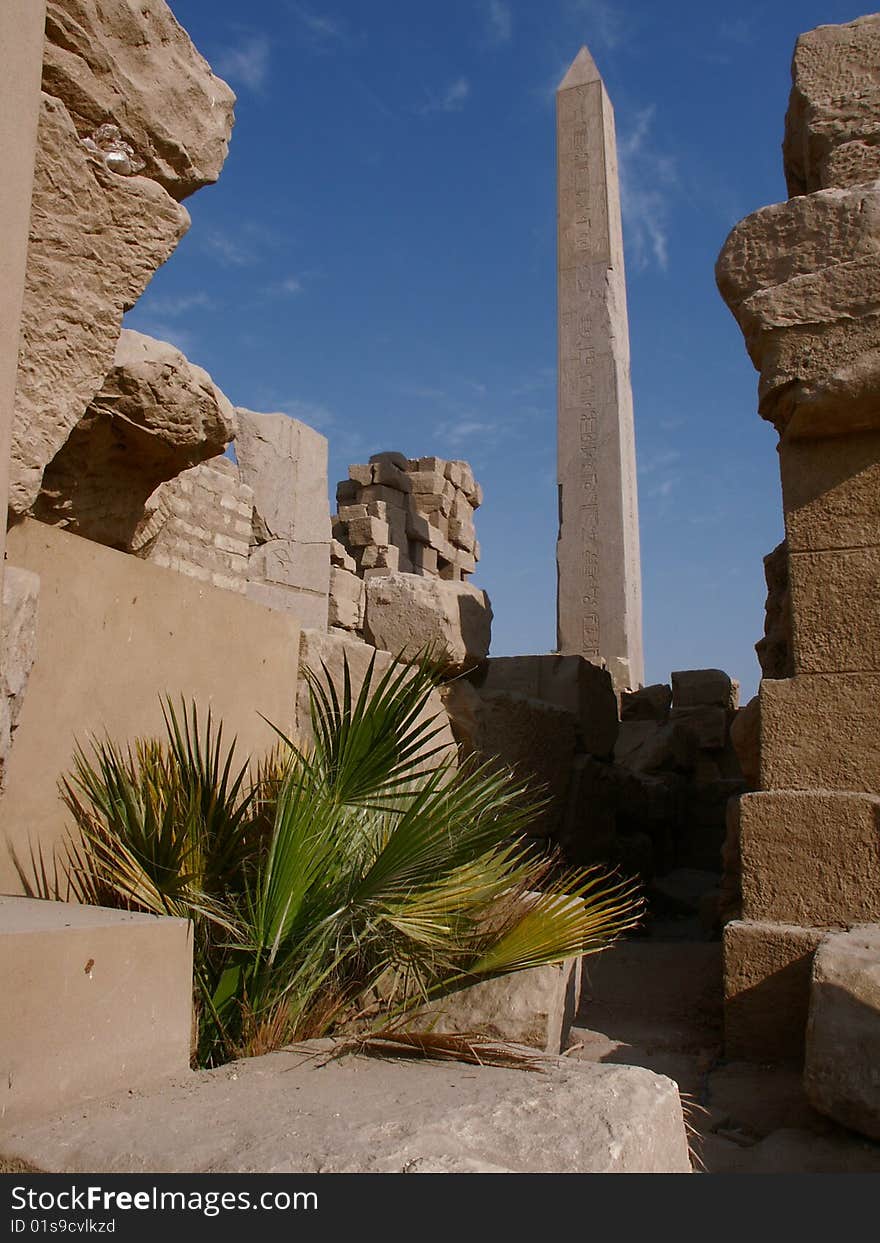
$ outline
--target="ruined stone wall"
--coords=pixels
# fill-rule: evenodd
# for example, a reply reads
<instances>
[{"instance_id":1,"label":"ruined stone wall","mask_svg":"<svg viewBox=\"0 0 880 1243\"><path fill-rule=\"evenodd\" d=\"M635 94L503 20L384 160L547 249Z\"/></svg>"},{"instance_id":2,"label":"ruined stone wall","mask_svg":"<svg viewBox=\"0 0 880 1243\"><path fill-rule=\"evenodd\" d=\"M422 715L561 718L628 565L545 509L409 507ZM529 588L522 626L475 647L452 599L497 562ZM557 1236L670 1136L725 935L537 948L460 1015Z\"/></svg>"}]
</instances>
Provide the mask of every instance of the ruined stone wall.
<instances>
[{"instance_id":1,"label":"ruined stone wall","mask_svg":"<svg viewBox=\"0 0 880 1243\"><path fill-rule=\"evenodd\" d=\"M240 482L235 464L225 457L219 457L184 472L171 481L161 484L149 499L146 513L131 542L130 551L141 559L209 583L216 587L242 594L247 593L253 502L252 490Z\"/></svg>"},{"instance_id":2,"label":"ruined stone wall","mask_svg":"<svg viewBox=\"0 0 880 1243\"><path fill-rule=\"evenodd\" d=\"M725 929L725 1040L727 1056L765 1060L803 1056L813 954L829 928L880 920L880 413L880 314L874 292L880 279L880 185L878 173L880 14L840 26L824 26L800 37L796 49L783 155L791 199L756 212L734 228L717 261L718 286L741 327L759 378L759 412L778 429L788 573L774 575L778 587L787 578L791 644L784 663L771 660L760 689L760 789L739 801L737 833L742 875L742 918Z\"/></svg>"}]
</instances>

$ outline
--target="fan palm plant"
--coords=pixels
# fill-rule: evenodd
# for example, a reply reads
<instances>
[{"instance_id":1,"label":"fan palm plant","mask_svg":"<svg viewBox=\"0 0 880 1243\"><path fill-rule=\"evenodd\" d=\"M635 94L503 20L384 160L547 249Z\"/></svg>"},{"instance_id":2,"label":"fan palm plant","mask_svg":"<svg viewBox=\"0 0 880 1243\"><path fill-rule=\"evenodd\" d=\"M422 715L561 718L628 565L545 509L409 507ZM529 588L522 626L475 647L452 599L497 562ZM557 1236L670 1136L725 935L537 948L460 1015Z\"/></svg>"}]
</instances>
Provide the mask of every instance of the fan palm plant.
<instances>
[{"instance_id":1,"label":"fan palm plant","mask_svg":"<svg viewBox=\"0 0 880 1243\"><path fill-rule=\"evenodd\" d=\"M303 749L279 732L279 746L251 777L208 714L204 727L193 705L179 713L165 700L166 741L140 741L125 751L108 742L93 742L91 759L78 747L72 772L62 783L62 795L77 824L59 868L71 895L85 901L190 917L194 922L200 1065L330 1032L365 1016L370 996L383 998L375 1027L403 1031L414 1012L469 984L595 951L638 921L639 903L631 887L594 870L562 874L556 861L537 856L523 837L538 808L510 773L485 765L458 766L441 740L442 727L427 709L434 683L427 660L415 667L395 663L377 678L374 657L357 696L345 661L340 695L326 667L322 678L308 672L314 744Z\"/></svg>"}]
</instances>

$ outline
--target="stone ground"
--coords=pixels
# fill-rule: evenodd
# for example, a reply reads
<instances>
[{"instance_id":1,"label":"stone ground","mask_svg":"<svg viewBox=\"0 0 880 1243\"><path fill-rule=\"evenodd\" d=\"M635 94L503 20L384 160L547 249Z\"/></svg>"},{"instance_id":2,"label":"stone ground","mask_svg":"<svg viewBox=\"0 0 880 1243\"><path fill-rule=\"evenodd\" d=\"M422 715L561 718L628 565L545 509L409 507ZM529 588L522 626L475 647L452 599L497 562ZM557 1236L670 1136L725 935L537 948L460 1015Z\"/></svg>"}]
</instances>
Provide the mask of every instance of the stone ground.
<instances>
[{"instance_id":1,"label":"stone ground","mask_svg":"<svg viewBox=\"0 0 880 1243\"><path fill-rule=\"evenodd\" d=\"M816 1113L806 1101L799 1068L724 1061L721 1031L721 943L687 939L700 934L692 921L682 920L653 925L650 939L627 941L587 962L580 1005L567 1056L588 1061L636 1065L670 1077L679 1085L698 1165L707 1173L880 1173L880 1146Z\"/></svg>"}]
</instances>

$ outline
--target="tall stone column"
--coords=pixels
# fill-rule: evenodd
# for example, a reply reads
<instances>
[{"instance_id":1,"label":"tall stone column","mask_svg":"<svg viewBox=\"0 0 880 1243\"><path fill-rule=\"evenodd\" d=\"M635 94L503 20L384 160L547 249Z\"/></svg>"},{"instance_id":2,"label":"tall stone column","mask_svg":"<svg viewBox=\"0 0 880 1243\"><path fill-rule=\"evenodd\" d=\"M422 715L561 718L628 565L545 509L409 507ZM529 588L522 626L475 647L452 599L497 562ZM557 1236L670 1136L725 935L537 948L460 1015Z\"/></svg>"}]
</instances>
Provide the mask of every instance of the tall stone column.
<instances>
[{"instance_id":1,"label":"tall stone column","mask_svg":"<svg viewBox=\"0 0 880 1243\"><path fill-rule=\"evenodd\" d=\"M623 247L613 109L589 50L583 46L557 91L558 297L558 458L559 510L557 620L557 651L606 662L617 687L638 686L643 680L641 581L633 416Z\"/></svg>"}]
</instances>

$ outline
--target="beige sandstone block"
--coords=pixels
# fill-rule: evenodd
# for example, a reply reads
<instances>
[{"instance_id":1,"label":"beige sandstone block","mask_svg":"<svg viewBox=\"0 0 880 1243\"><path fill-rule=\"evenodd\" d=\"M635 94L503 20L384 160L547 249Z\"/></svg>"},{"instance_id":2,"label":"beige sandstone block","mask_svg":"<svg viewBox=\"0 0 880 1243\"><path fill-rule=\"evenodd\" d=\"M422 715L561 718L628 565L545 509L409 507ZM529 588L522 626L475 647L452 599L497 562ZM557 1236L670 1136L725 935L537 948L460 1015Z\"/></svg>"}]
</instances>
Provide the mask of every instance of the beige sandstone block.
<instances>
[{"instance_id":1,"label":"beige sandstone block","mask_svg":"<svg viewBox=\"0 0 880 1243\"><path fill-rule=\"evenodd\" d=\"M348 543L355 547L366 547L372 545L388 545L390 532L387 523L375 517L369 516L365 518L353 519L348 525Z\"/></svg>"},{"instance_id":2,"label":"beige sandstone block","mask_svg":"<svg viewBox=\"0 0 880 1243\"><path fill-rule=\"evenodd\" d=\"M792 552L789 556L795 674L880 672L880 546L847 550L837 549L825 552ZM880 725L878 721L877 737L880 742Z\"/></svg>"},{"instance_id":3,"label":"beige sandstone block","mask_svg":"<svg viewBox=\"0 0 880 1243\"><path fill-rule=\"evenodd\" d=\"M878 707L880 700L880 674L806 674L793 679L762 681L760 689L761 733L761 787L765 789L821 789L876 793L880 788L880 757Z\"/></svg>"},{"instance_id":4,"label":"beige sandstone block","mask_svg":"<svg viewBox=\"0 0 880 1243\"><path fill-rule=\"evenodd\" d=\"M326 630L328 622L328 595L314 593L304 589L256 580L248 581L246 594L248 599L274 612L290 614L301 628Z\"/></svg>"},{"instance_id":5,"label":"beige sandstone block","mask_svg":"<svg viewBox=\"0 0 880 1243\"><path fill-rule=\"evenodd\" d=\"M724 973L724 1049L726 1059L765 1062L800 1060L803 1056L813 956L824 934L822 929L768 922L734 921L726 925L723 936Z\"/></svg>"},{"instance_id":6,"label":"beige sandstone block","mask_svg":"<svg viewBox=\"0 0 880 1243\"><path fill-rule=\"evenodd\" d=\"M310 544L300 543L287 540L274 540L256 547L251 553L248 568L249 577L253 580L302 589L326 596L329 585L330 559L328 543Z\"/></svg>"},{"instance_id":7,"label":"beige sandstone block","mask_svg":"<svg viewBox=\"0 0 880 1243\"><path fill-rule=\"evenodd\" d=\"M806 791L774 790L742 796L740 804L743 918L816 927L880 921L880 797L861 794Z\"/></svg>"},{"instance_id":8,"label":"beige sandstone block","mask_svg":"<svg viewBox=\"0 0 880 1243\"><path fill-rule=\"evenodd\" d=\"M0 793L3 788L6 770L14 736L23 705L26 688L37 650L37 630L40 582L37 574L11 565L6 565L2 583L2 608L0 612L0 740Z\"/></svg>"},{"instance_id":9,"label":"beige sandstone block","mask_svg":"<svg viewBox=\"0 0 880 1243\"><path fill-rule=\"evenodd\" d=\"M782 439L779 449L787 545L792 552L863 548L880 545L880 508L876 502L880 491L880 431L812 440Z\"/></svg>"},{"instance_id":10,"label":"beige sandstone block","mask_svg":"<svg viewBox=\"0 0 880 1243\"><path fill-rule=\"evenodd\" d=\"M817 950L813 966L803 1086L813 1107L844 1125L880 1141L880 953L880 927L875 923L826 936Z\"/></svg>"},{"instance_id":11,"label":"beige sandstone block","mask_svg":"<svg viewBox=\"0 0 880 1243\"><path fill-rule=\"evenodd\" d=\"M620 696L620 721L653 721L663 724L668 718L672 702L672 691L668 684L655 684L633 691L623 691Z\"/></svg>"},{"instance_id":12,"label":"beige sandstone block","mask_svg":"<svg viewBox=\"0 0 880 1243\"><path fill-rule=\"evenodd\" d=\"M256 525L262 539L288 539L303 543L327 543L331 536L327 480L327 439L309 426L282 413L265 414L237 408L238 428L236 439L236 454L243 482L253 488Z\"/></svg>"},{"instance_id":13,"label":"beige sandstone block","mask_svg":"<svg viewBox=\"0 0 880 1243\"><path fill-rule=\"evenodd\" d=\"M792 88L786 120L783 152L789 196L802 195L832 186L846 186L880 178L880 149L877 144L880 91L876 70L880 59L880 15L873 14L842 25L823 25L798 37L792 65Z\"/></svg>"},{"instance_id":14,"label":"beige sandstone block","mask_svg":"<svg viewBox=\"0 0 880 1243\"><path fill-rule=\"evenodd\" d=\"M192 933L188 920L18 897L0 897L0 988L4 997L4 1021L0 1028L0 1111L6 1132L22 1120L53 1114L91 1098L135 1091L188 1074L192 1023Z\"/></svg>"},{"instance_id":15,"label":"beige sandstone block","mask_svg":"<svg viewBox=\"0 0 880 1243\"><path fill-rule=\"evenodd\" d=\"M349 630L360 630L363 624L365 593L363 580L355 574L333 566L330 573L328 612L328 625L340 627Z\"/></svg>"},{"instance_id":16,"label":"beige sandstone block","mask_svg":"<svg viewBox=\"0 0 880 1243\"><path fill-rule=\"evenodd\" d=\"M588 753L600 757L609 757L613 751L618 731L616 699L610 674L606 670L575 655L548 654L511 657L493 657L471 678L479 689L489 692L503 691L546 702L575 715L578 721L581 744Z\"/></svg>"},{"instance_id":17,"label":"beige sandstone block","mask_svg":"<svg viewBox=\"0 0 880 1243\"><path fill-rule=\"evenodd\" d=\"M728 720L728 711L722 707L704 706L672 707L670 714L670 722L685 727L692 732L700 749L715 750L723 749L727 740Z\"/></svg>"},{"instance_id":18,"label":"beige sandstone block","mask_svg":"<svg viewBox=\"0 0 880 1243\"><path fill-rule=\"evenodd\" d=\"M349 474L350 480L363 487L371 485L373 477L372 467L368 465L354 464L349 466Z\"/></svg>"},{"instance_id":19,"label":"beige sandstone block","mask_svg":"<svg viewBox=\"0 0 880 1243\"><path fill-rule=\"evenodd\" d=\"M711 706L734 710L738 705L738 697L739 685L720 669L703 669L697 670L676 671L671 674L673 708L685 708Z\"/></svg>"},{"instance_id":20,"label":"beige sandstone block","mask_svg":"<svg viewBox=\"0 0 880 1243\"><path fill-rule=\"evenodd\" d=\"M757 786L759 782L760 764L760 698L756 695L743 707L737 711L731 723L729 733L743 776L750 786Z\"/></svg>"},{"instance_id":21,"label":"beige sandstone block","mask_svg":"<svg viewBox=\"0 0 880 1243\"><path fill-rule=\"evenodd\" d=\"M376 647L396 655L402 652L411 659L427 645L431 646L434 658L449 672L470 668L486 657L489 648L492 613L488 598L484 592L470 586L412 574L398 573L368 580L364 634Z\"/></svg>"},{"instance_id":22,"label":"beige sandstone block","mask_svg":"<svg viewBox=\"0 0 880 1243\"><path fill-rule=\"evenodd\" d=\"M373 502L380 502L396 509L405 509L407 502L406 494L396 489L382 485L370 485L360 489L358 498L364 505Z\"/></svg>"}]
</instances>

